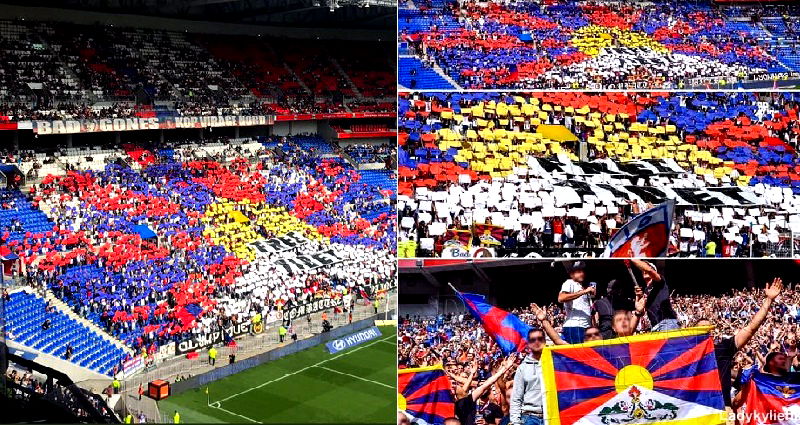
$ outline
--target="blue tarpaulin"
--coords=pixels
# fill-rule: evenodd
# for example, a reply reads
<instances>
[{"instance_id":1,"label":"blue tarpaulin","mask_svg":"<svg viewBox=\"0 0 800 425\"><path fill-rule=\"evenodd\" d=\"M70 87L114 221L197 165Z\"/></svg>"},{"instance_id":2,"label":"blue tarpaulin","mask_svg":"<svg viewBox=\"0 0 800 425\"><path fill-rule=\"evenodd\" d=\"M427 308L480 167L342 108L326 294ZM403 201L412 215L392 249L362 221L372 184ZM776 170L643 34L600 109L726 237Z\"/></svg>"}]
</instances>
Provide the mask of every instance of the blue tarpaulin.
<instances>
[{"instance_id":1,"label":"blue tarpaulin","mask_svg":"<svg viewBox=\"0 0 800 425\"><path fill-rule=\"evenodd\" d=\"M0 172L1 172L6 175L9 175L20 172L17 166L16 165L8 164L0 164Z\"/></svg>"},{"instance_id":2,"label":"blue tarpaulin","mask_svg":"<svg viewBox=\"0 0 800 425\"><path fill-rule=\"evenodd\" d=\"M156 238L156 233L147 226L145 225L135 225L132 229L142 237L142 239L147 239Z\"/></svg>"}]
</instances>

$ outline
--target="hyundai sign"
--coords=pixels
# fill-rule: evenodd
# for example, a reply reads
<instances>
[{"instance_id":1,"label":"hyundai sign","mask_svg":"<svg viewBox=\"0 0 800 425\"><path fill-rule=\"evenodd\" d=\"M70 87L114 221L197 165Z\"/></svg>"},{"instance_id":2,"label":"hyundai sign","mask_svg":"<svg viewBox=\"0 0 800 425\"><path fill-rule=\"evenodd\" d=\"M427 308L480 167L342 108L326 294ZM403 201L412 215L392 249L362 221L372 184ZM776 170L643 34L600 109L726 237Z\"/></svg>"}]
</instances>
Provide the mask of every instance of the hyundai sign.
<instances>
[{"instance_id":1,"label":"hyundai sign","mask_svg":"<svg viewBox=\"0 0 800 425\"><path fill-rule=\"evenodd\" d=\"M326 343L327 348L331 354L335 354L374 339L378 338L382 335L378 327L374 326L358 332Z\"/></svg>"}]
</instances>

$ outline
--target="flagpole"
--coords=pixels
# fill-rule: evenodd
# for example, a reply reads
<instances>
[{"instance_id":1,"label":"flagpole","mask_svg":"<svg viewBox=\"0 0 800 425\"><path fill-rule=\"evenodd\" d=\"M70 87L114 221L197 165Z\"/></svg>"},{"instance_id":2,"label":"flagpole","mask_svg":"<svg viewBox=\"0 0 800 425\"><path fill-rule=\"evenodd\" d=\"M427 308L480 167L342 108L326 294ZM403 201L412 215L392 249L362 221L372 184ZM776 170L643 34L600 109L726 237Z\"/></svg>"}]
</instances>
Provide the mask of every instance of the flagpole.
<instances>
[{"instance_id":1,"label":"flagpole","mask_svg":"<svg viewBox=\"0 0 800 425\"><path fill-rule=\"evenodd\" d=\"M634 287L639 286L639 283L630 265L630 263L626 263L626 267L633 282L634 283Z\"/></svg>"},{"instance_id":2,"label":"flagpole","mask_svg":"<svg viewBox=\"0 0 800 425\"><path fill-rule=\"evenodd\" d=\"M450 288L455 292L458 294L461 292L459 291L453 286L451 282L449 282L447 283Z\"/></svg>"}]
</instances>

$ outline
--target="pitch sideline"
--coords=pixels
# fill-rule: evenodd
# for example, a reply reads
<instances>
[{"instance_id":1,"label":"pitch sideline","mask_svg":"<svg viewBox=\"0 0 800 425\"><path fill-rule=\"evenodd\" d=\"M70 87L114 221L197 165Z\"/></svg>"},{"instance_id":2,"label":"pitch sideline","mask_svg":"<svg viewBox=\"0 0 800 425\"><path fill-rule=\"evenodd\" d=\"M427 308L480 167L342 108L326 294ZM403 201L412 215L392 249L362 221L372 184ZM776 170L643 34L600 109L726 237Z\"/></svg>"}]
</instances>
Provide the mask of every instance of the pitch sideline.
<instances>
[{"instance_id":1,"label":"pitch sideline","mask_svg":"<svg viewBox=\"0 0 800 425\"><path fill-rule=\"evenodd\" d=\"M352 350L349 350L330 358L309 366L307 366L294 372L288 373L282 376L262 383L256 386L224 398L217 401L208 403L208 406L242 418L257 423L257 421L250 418L225 409L221 407L221 403L272 383L277 382L286 378L303 372L312 368L319 367L324 364L331 361L360 350L382 342L388 342L389 339L396 339L397 334L377 340ZM324 368L338 373L342 373L332 369ZM370 381L374 383L378 381Z\"/></svg>"}]
</instances>

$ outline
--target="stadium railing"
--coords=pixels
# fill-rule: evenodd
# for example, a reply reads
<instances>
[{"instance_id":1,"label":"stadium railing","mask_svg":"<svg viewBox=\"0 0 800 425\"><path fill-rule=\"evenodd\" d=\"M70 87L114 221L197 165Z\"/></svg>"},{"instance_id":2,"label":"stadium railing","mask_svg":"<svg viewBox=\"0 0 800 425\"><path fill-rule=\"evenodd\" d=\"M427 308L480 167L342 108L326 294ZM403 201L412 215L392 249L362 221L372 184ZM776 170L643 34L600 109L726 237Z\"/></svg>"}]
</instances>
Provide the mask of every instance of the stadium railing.
<instances>
[{"instance_id":1,"label":"stadium railing","mask_svg":"<svg viewBox=\"0 0 800 425\"><path fill-rule=\"evenodd\" d=\"M100 396L91 393L77 386L67 374L16 355L12 353L7 354L9 366L26 371L37 377L42 376L44 392L38 392L31 388L12 382L7 382L8 396L24 402L38 401L47 404L53 409L62 410L64 414L71 415L80 422L91 423L120 423L119 419Z\"/></svg>"}]
</instances>

